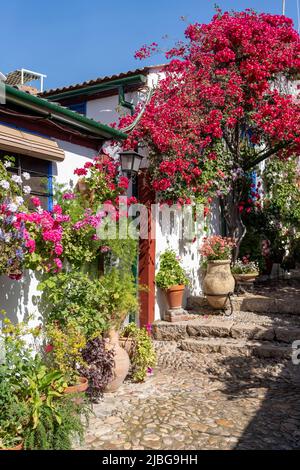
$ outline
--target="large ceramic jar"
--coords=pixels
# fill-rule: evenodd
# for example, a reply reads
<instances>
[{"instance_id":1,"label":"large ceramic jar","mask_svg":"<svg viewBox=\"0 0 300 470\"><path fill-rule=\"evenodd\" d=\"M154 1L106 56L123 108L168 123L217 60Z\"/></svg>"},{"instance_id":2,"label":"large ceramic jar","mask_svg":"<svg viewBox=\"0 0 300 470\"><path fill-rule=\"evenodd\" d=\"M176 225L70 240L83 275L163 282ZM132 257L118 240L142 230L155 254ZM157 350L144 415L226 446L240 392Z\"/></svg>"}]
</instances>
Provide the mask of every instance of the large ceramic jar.
<instances>
[{"instance_id":1,"label":"large ceramic jar","mask_svg":"<svg viewBox=\"0 0 300 470\"><path fill-rule=\"evenodd\" d=\"M231 272L230 265L230 260L217 260L215 261L208 261L207 272L203 283L204 293L206 295L208 302L210 306L217 309L221 309L225 308L229 293L234 292L235 280Z\"/></svg>"},{"instance_id":2,"label":"large ceramic jar","mask_svg":"<svg viewBox=\"0 0 300 470\"><path fill-rule=\"evenodd\" d=\"M126 350L120 346L119 341L119 333L115 330L110 330L108 334L108 341L106 347L109 350L114 350L114 361L115 363L113 371L113 377L106 387L104 392L114 392L121 386L129 372L130 362L129 356Z\"/></svg>"}]
</instances>

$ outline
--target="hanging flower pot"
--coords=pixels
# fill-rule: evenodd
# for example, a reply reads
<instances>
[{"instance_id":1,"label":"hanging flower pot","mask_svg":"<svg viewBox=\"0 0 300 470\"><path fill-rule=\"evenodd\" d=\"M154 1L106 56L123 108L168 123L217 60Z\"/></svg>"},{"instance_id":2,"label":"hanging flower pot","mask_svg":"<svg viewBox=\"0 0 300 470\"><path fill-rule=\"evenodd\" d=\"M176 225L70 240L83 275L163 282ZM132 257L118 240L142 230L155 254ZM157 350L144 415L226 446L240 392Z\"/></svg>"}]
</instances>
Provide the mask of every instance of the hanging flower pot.
<instances>
[{"instance_id":1,"label":"hanging flower pot","mask_svg":"<svg viewBox=\"0 0 300 470\"><path fill-rule=\"evenodd\" d=\"M217 260L213 261L208 261L207 272L203 283L204 291L208 302L210 306L216 309L221 309L225 308L228 297L228 294L234 291L235 284L235 280L231 272L230 265L230 260Z\"/></svg>"}]
</instances>

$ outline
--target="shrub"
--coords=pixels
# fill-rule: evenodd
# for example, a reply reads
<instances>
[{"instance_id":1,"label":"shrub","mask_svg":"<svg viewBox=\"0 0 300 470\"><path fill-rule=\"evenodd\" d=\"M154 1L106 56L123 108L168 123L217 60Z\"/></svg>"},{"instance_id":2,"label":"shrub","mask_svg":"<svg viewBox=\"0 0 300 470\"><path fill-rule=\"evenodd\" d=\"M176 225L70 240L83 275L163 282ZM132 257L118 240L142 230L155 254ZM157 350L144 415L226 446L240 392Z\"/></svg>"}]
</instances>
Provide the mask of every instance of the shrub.
<instances>
[{"instance_id":1,"label":"shrub","mask_svg":"<svg viewBox=\"0 0 300 470\"><path fill-rule=\"evenodd\" d=\"M113 376L114 360L114 350L106 350L105 345L105 340L100 337L96 337L88 342L82 354L84 360L87 365L86 367L82 367L80 371L82 375L88 379L89 383L89 387L87 392L92 401L96 402L101 397L106 386L109 383Z\"/></svg>"},{"instance_id":2,"label":"shrub","mask_svg":"<svg viewBox=\"0 0 300 470\"><path fill-rule=\"evenodd\" d=\"M133 338L133 348L130 352L130 357L132 365L132 379L136 382L140 382L144 381L146 377L148 372L156 365L157 360L156 355L151 338L146 328L138 328L136 324L131 323L125 327L122 332L122 336L128 338Z\"/></svg>"}]
</instances>

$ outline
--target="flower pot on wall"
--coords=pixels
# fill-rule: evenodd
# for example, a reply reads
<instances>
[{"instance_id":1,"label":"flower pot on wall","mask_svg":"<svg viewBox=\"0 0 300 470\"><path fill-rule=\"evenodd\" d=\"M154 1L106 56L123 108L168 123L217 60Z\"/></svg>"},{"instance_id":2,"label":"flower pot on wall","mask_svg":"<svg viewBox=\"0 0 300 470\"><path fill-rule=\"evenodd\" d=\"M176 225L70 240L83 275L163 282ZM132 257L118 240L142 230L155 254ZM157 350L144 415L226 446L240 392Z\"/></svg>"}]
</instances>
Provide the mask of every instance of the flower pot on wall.
<instances>
[{"instance_id":1,"label":"flower pot on wall","mask_svg":"<svg viewBox=\"0 0 300 470\"><path fill-rule=\"evenodd\" d=\"M113 377L106 387L104 392L114 392L121 386L129 372L130 362L129 356L127 352L124 348L120 347L119 340L119 333L115 330L110 330L108 334L108 341L106 346L108 350L114 350L114 361L115 363L113 371Z\"/></svg>"},{"instance_id":2,"label":"flower pot on wall","mask_svg":"<svg viewBox=\"0 0 300 470\"><path fill-rule=\"evenodd\" d=\"M170 310L171 309L181 308L182 306L183 294L184 294L185 286L183 285L175 285L177 286L172 286L166 290L167 299Z\"/></svg>"},{"instance_id":3,"label":"flower pot on wall","mask_svg":"<svg viewBox=\"0 0 300 470\"><path fill-rule=\"evenodd\" d=\"M210 306L217 309L223 309L225 306L230 292L234 292L235 280L231 272L230 265L230 260L217 260L215 261L208 261L207 272L203 283L205 295Z\"/></svg>"}]
</instances>

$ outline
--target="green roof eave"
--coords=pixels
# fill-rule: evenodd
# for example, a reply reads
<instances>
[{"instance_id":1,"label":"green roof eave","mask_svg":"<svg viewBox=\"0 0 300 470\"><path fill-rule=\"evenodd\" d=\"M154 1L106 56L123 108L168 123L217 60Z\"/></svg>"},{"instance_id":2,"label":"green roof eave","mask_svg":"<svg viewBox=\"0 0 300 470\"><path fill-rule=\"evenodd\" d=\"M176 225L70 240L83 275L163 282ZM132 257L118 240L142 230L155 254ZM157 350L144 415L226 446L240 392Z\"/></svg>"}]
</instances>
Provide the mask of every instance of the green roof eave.
<instances>
[{"instance_id":1,"label":"green roof eave","mask_svg":"<svg viewBox=\"0 0 300 470\"><path fill-rule=\"evenodd\" d=\"M126 77L97 84L93 85L81 86L79 88L71 90L59 92L47 95L47 99L54 100L61 100L69 98L76 97L82 95L92 95L99 92L108 90L112 90L125 85L144 84L147 79L145 76L146 75L138 74L130 77Z\"/></svg>"},{"instance_id":2,"label":"green roof eave","mask_svg":"<svg viewBox=\"0 0 300 470\"><path fill-rule=\"evenodd\" d=\"M6 101L19 105L37 112L44 115L48 116L48 118L59 121L65 124L87 132L105 139L117 139L123 140L127 138L127 134L111 127L97 122L71 110L55 103L49 101L43 98L38 97L22 91L8 85L5 85L6 93Z\"/></svg>"}]
</instances>

